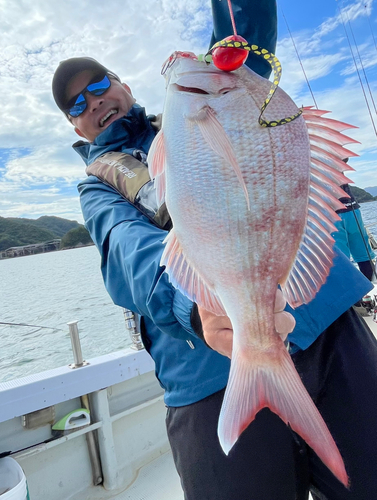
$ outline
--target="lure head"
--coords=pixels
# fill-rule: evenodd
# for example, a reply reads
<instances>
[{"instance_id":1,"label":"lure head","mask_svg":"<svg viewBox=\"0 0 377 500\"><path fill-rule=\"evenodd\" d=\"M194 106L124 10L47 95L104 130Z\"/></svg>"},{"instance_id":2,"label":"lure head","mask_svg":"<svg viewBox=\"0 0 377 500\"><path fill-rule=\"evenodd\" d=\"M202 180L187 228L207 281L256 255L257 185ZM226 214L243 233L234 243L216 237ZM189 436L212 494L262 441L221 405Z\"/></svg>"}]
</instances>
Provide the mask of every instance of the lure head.
<instances>
[{"instance_id":1,"label":"lure head","mask_svg":"<svg viewBox=\"0 0 377 500\"><path fill-rule=\"evenodd\" d=\"M247 41L242 37L238 35L232 35L222 40L225 42L229 42L233 45L232 47L226 46L220 46L215 48L212 52L212 60L216 67L224 71L233 71L237 69L242 66L248 57L249 51L242 48L243 44L247 45Z\"/></svg>"}]
</instances>

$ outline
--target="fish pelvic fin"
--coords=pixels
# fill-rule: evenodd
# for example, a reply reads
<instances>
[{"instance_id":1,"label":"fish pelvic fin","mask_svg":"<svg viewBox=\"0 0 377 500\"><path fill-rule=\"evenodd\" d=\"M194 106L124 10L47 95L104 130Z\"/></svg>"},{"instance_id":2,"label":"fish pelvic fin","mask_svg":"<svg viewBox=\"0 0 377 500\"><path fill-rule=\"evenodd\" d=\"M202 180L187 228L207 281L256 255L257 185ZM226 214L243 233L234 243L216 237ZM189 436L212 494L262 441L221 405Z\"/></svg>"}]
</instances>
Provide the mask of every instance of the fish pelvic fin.
<instances>
[{"instance_id":1,"label":"fish pelvic fin","mask_svg":"<svg viewBox=\"0 0 377 500\"><path fill-rule=\"evenodd\" d=\"M356 128L351 125L324 117L326 111L313 109L312 107L304 107L302 113L306 123L310 144L310 180L307 219L306 224L296 257L288 276L281 283L283 293L287 301L293 308L309 302L313 299L320 288L325 282L333 264L334 253L333 249L334 239L331 234L337 230L333 223L340 217L334 212L345 207L338 199L349 196L338 186L352 182L343 172L354 169L346 164L343 159L357 155L344 147L344 144L358 142L339 132L348 128Z\"/></svg>"},{"instance_id":2,"label":"fish pelvic fin","mask_svg":"<svg viewBox=\"0 0 377 500\"><path fill-rule=\"evenodd\" d=\"M161 129L156 136L152 143L147 156L149 176L154 179L156 191L157 202L160 207L165 201L166 183L165 177L166 159L166 151L163 130Z\"/></svg>"},{"instance_id":3,"label":"fish pelvic fin","mask_svg":"<svg viewBox=\"0 0 377 500\"><path fill-rule=\"evenodd\" d=\"M251 349L244 353L235 347L233 351L230 375L221 410L218 427L218 434L221 446L227 455L242 433L254 419L257 413L263 408L267 407L278 416L307 442L323 462L342 483L347 487L349 482L342 457L323 419L313 401L306 390L283 343L281 343L281 348L274 357L273 365L271 361L271 352L267 353Z\"/></svg>"},{"instance_id":4,"label":"fish pelvic fin","mask_svg":"<svg viewBox=\"0 0 377 500\"><path fill-rule=\"evenodd\" d=\"M223 317L226 313L220 299L212 287L211 288L187 260L184 255L180 244L173 229L172 229L167 236L164 241L166 245L160 261L160 266L165 266L165 271L169 274L169 279L173 286L178 289L191 300L207 310Z\"/></svg>"},{"instance_id":5,"label":"fish pelvic fin","mask_svg":"<svg viewBox=\"0 0 377 500\"><path fill-rule=\"evenodd\" d=\"M247 205L248 210L250 211L250 200L246 184L243 178L242 173L237 161L233 147L223 127L216 117L213 109L208 106L205 106L198 111L197 117L193 120L198 126L204 139L214 152L229 163L235 172L243 190Z\"/></svg>"}]
</instances>

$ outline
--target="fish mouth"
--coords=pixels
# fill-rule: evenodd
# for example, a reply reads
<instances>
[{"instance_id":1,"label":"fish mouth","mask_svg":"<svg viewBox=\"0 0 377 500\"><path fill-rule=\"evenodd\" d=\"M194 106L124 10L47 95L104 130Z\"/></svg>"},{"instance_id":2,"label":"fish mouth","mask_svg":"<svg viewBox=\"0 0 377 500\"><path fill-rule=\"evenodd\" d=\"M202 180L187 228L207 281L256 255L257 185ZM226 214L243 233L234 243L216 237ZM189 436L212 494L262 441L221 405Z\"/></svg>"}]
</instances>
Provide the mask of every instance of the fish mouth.
<instances>
[{"instance_id":1,"label":"fish mouth","mask_svg":"<svg viewBox=\"0 0 377 500\"><path fill-rule=\"evenodd\" d=\"M178 84L174 84L175 88L179 91L181 92L192 93L196 94L213 95L213 93L207 91L201 88L195 87L191 87L183 86ZM220 89L215 93L219 95L224 95L235 89L228 87Z\"/></svg>"},{"instance_id":2,"label":"fish mouth","mask_svg":"<svg viewBox=\"0 0 377 500\"><path fill-rule=\"evenodd\" d=\"M182 92L192 93L201 94L205 94L209 95L210 94L206 91L202 89L194 87L187 87L177 84L175 84L176 89Z\"/></svg>"}]
</instances>

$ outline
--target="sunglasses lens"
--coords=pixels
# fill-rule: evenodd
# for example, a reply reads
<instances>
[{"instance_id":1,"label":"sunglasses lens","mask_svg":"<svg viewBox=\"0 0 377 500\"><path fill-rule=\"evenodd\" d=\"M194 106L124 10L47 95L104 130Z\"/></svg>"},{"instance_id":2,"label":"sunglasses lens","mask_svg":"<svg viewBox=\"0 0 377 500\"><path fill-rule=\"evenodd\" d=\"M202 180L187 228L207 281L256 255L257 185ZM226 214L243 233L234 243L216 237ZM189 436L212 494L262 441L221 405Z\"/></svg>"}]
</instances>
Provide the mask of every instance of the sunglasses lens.
<instances>
[{"instance_id":1,"label":"sunglasses lens","mask_svg":"<svg viewBox=\"0 0 377 500\"><path fill-rule=\"evenodd\" d=\"M87 90L91 95L99 96L105 93L111 86L111 81L106 74L103 79L98 82L94 82L88 85L77 98L74 104L67 110L68 114L72 117L77 117L81 115L85 111L87 104L84 94Z\"/></svg>"},{"instance_id":2,"label":"sunglasses lens","mask_svg":"<svg viewBox=\"0 0 377 500\"><path fill-rule=\"evenodd\" d=\"M83 113L84 110L86 109L87 105L85 98L81 93L76 100L75 104L68 110L68 112L72 117L76 117Z\"/></svg>"},{"instance_id":3,"label":"sunglasses lens","mask_svg":"<svg viewBox=\"0 0 377 500\"><path fill-rule=\"evenodd\" d=\"M87 86L87 91L97 96L102 95L105 91L109 89L111 83L107 75L105 75L103 79L99 82L94 82Z\"/></svg>"}]
</instances>

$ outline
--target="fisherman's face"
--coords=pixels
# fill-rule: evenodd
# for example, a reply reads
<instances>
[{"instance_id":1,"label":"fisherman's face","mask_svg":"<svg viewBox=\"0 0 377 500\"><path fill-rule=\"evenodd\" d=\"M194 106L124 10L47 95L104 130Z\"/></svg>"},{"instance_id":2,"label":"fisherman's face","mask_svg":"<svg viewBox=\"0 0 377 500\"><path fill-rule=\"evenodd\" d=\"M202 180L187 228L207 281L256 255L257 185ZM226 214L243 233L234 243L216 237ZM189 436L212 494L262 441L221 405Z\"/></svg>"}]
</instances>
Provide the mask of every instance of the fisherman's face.
<instances>
[{"instance_id":1,"label":"fisherman's face","mask_svg":"<svg viewBox=\"0 0 377 500\"><path fill-rule=\"evenodd\" d=\"M98 96L85 92L84 95L87 105L86 109L77 117L70 117L70 121L74 124L76 133L85 138L91 142L113 122L127 114L132 106L136 101L133 97L130 88L126 85L111 77L110 76L111 85L102 95ZM92 81L95 75L91 71L87 70L77 74L68 83L66 90L66 103L82 92Z\"/></svg>"}]
</instances>

